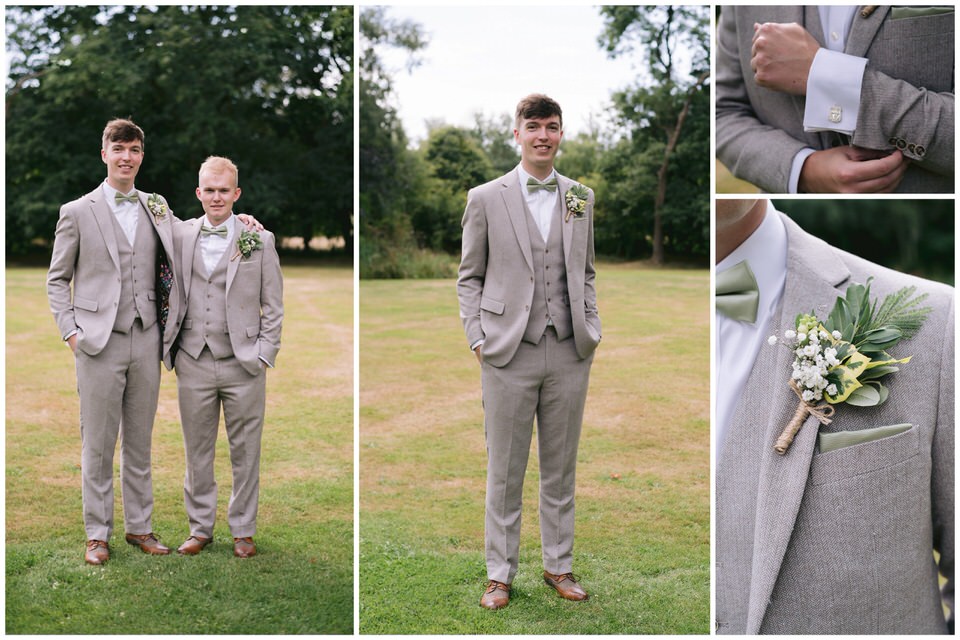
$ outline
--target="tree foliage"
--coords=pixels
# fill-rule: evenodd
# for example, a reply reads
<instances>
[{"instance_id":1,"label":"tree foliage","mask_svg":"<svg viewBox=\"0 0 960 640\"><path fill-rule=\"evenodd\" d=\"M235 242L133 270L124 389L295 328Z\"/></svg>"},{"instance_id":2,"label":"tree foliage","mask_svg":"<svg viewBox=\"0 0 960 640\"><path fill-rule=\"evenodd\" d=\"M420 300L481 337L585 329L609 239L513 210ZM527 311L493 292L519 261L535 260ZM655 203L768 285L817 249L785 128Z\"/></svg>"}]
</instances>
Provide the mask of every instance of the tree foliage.
<instances>
[{"instance_id":1,"label":"tree foliage","mask_svg":"<svg viewBox=\"0 0 960 640\"><path fill-rule=\"evenodd\" d=\"M244 192L239 209L253 213L279 236L343 236L352 248L353 7L291 6L121 6L99 7L58 6L6 8L10 73L6 82L7 251L23 251L32 241L52 239L59 205L90 191L105 174L99 155L100 137L105 122L114 117L132 117L146 132L144 163L136 181L139 189L163 193L181 218L200 214L194 194L198 167L207 155L226 155L237 163Z\"/></svg>"}]
</instances>

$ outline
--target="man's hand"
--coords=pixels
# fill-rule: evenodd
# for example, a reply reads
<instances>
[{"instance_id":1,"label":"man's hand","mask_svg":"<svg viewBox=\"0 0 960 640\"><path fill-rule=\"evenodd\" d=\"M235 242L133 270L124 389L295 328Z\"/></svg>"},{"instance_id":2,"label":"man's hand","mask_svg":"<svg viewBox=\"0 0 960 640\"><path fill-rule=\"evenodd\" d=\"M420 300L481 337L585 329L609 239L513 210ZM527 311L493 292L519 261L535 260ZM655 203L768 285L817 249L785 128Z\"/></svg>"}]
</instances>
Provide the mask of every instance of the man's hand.
<instances>
[{"instance_id":1,"label":"man's hand","mask_svg":"<svg viewBox=\"0 0 960 640\"><path fill-rule=\"evenodd\" d=\"M69 337L66 341L73 353L76 353L77 346L77 334L75 333Z\"/></svg>"},{"instance_id":2,"label":"man's hand","mask_svg":"<svg viewBox=\"0 0 960 640\"><path fill-rule=\"evenodd\" d=\"M802 27L795 23L755 23L751 52L751 67L754 72L757 85L769 89L794 95L806 96L809 72L815 56L820 47L816 40Z\"/></svg>"},{"instance_id":3,"label":"man's hand","mask_svg":"<svg viewBox=\"0 0 960 640\"><path fill-rule=\"evenodd\" d=\"M483 357L481 351L482 345L478 345L474 350L474 352L477 358L478 362L482 364L483 360Z\"/></svg>"},{"instance_id":4,"label":"man's hand","mask_svg":"<svg viewBox=\"0 0 960 640\"><path fill-rule=\"evenodd\" d=\"M884 152L869 150L851 146L842 146L822 151L816 151L806 158L801 169L798 186L801 192L814 193L891 193L899 184L909 164L900 151L896 150L888 155Z\"/></svg>"},{"instance_id":5,"label":"man's hand","mask_svg":"<svg viewBox=\"0 0 960 640\"><path fill-rule=\"evenodd\" d=\"M248 230L253 231L253 230L260 231L264 230L264 226L255 218L251 214L241 213L236 216L237 218Z\"/></svg>"}]
</instances>

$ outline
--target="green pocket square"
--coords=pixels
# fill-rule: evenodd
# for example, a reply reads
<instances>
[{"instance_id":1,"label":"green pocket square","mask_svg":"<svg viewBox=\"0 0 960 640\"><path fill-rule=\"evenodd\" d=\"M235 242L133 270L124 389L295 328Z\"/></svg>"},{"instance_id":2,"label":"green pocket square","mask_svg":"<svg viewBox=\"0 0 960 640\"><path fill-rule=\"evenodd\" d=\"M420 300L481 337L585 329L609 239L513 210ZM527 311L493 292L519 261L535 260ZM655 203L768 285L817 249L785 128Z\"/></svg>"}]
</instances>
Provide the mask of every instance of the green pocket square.
<instances>
[{"instance_id":1,"label":"green pocket square","mask_svg":"<svg viewBox=\"0 0 960 640\"><path fill-rule=\"evenodd\" d=\"M855 445L869 442L889 437L903 433L912 428L912 424L899 424L855 431L846 431L830 433L820 433L818 437L818 443L821 454L831 451Z\"/></svg>"},{"instance_id":2,"label":"green pocket square","mask_svg":"<svg viewBox=\"0 0 960 640\"><path fill-rule=\"evenodd\" d=\"M897 7L892 7L890 13L891 19L895 20L907 18L931 16L954 13L954 9L950 6L899 6Z\"/></svg>"}]
</instances>

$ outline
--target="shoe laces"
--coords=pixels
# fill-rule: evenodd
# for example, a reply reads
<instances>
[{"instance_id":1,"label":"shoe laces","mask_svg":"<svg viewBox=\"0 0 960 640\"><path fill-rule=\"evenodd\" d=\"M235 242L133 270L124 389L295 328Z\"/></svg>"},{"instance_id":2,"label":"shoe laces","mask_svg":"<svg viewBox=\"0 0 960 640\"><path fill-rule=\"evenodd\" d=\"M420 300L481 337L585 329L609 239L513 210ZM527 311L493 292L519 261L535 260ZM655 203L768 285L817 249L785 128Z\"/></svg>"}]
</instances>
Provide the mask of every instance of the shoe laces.
<instances>
[{"instance_id":1,"label":"shoe laces","mask_svg":"<svg viewBox=\"0 0 960 640\"><path fill-rule=\"evenodd\" d=\"M103 548L108 549L108 543L104 541L98 540L87 540L87 550L92 551L98 548Z\"/></svg>"},{"instance_id":2,"label":"shoe laces","mask_svg":"<svg viewBox=\"0 0 960 640\"><path fill-rule=\"evenodd\" d=\"M497 581L493 580L489 580L487 586L486 593L491 593L498 589L505 591L509 593L510 588L507 584Z\"/></svg>"}]
</instances>

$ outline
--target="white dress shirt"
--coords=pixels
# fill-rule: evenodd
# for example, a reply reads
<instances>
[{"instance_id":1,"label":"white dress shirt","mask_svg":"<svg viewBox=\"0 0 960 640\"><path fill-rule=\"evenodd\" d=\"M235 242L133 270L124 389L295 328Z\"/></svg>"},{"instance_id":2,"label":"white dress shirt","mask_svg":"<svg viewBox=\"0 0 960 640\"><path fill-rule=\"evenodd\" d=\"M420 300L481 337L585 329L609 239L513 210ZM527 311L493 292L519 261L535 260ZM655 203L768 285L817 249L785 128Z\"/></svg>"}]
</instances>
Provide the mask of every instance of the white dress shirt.
<instances>
[{"instance_id":1,"label":"white dress shirt","mask_svg":"<svg viewBox=\"0 0 960 640\"><path fill-rule=\"evenodd\" d=\"M209 276L214 270L222 257L224 252L231 246L235 233L235 217L232 213L221 225L213 225L208 218L204 215L202 226L210 227L215 229L224 228L228 229L226 237L222 237L217 235L205 235L201 233L199 239L202 259L206 270L205 275Z\"/></svg>"},{"instance_id":2,"label":"white dress shirt","mask_svg":"<svg viewBox=\"0 0 960 640\"><path fill-rule=\"evenodd\" d=\"M778 213L768 200L766 214L763 221L753 234L716 266L716 273L721 273L746 259L756 279L759 292L759 304L755 323L732 320L719 312L715 312L716 330L716 425L715 434L718 458L739 400L761 348L774 349L765 342L771 331L769 324L782 296L786 277L787 239L786 231Z\"/></svg>"},{"instance_id":3,"label":"white dress shirt","mask_svg":"<svg viewBox=\"0 0 960 640\"><path fill-rule=\"evenodd\" d=\"M118 204L116 201L116 194L120 192L109 185L107 181L104 181L103 186L104 195L112 212L123 231L131 246L134 244L140 209L139 199L135 202L124 201ZM121 194L138 196L137 190L133 189L129 194Z\"/></svg>"},{"instance_id":4,"label":"white dress shirt","mask_svg":"<svg viewBox=\"0 0 960 640\"><path fill-rule=\"evenodd\" d=\"M818 10L826 45L820 48L815 57L808 76L804 116L804 130L811 132L833 131L852 136L857 126L863 78L867 59L843 53L857 10L856 6L819 6ZM815 151L808 147L797 153L792 164L788 188L791 193L797 193L800 174L804 160Z\"/></svg>"},{"instance_id":5,"label":"white dress shirt","mask_svg":"<svg viewBox=\"0 0 960 640\"><path fill-rule=\"evenodd\" d=\"M527 205L539 230L545 242L547 241L551 227L552 215L559 199L559 184L555 191L549 191L545 189L539 189L530 194L527 189L527 181L531 178L540 182L545 182L551 179L556 179L556 173L554 169L544 181L532 176L523 169L522 165L518 165L517 169L519 176L521 188Z\"/></svg>"}]
</instances>

